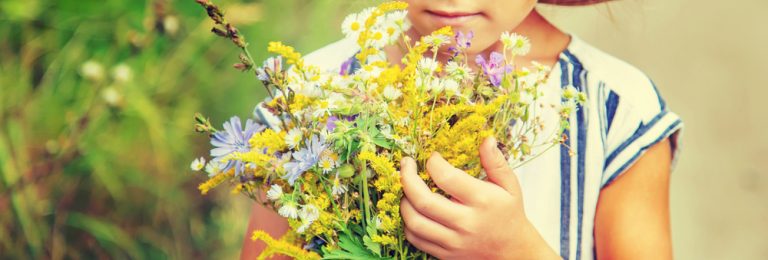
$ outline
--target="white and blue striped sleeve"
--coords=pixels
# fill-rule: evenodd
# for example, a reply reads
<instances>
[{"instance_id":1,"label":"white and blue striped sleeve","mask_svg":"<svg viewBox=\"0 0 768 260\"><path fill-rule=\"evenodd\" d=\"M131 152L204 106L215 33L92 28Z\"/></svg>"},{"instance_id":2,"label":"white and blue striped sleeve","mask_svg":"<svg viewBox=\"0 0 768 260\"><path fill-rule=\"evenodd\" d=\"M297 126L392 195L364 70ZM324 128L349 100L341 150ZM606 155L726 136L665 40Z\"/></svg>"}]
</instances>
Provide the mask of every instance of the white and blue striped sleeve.
<instances>
[{"instance_id":1,"label":"white and blue striped sleeve","mask_svg":"<svg viewBox=\"0 0 768 260\"><path fill-rule=\"evenodd\" d=\"M669 110L652 81L648 80L633 86L627 86L623 89L609 89L605 92L604 101L604 116L605 150L606 154L601 187L605 187L626 171L652 146L667 139L671 140L671 145L674 165L679 151L678 137L683 125L679 116Z\"/></svg>"},{"instance_id":2,"label":"white and blue striped sleeve","mask_svg":"<svg viewBox=\"0 0 768 260\"><path fill-rule=\"evenodd\" d=\"M264 103L272 101L268 96L264 101L258 103L253 111L253 116L258 122L267 126L271 128L276 131L280 130L280 126L281 122L280 118L271 112L265 107L264 108Z\"/></svg>"}]
</instances>

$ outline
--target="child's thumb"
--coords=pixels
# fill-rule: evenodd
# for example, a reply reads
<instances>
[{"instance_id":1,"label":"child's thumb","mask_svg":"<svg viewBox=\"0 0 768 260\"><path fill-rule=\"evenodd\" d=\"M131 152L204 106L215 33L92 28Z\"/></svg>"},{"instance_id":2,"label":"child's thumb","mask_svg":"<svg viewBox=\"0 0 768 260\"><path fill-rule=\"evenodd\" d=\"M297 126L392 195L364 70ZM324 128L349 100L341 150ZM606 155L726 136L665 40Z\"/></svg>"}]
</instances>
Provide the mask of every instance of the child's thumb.
<instances>
[{"instance_id":1,"label":"child's thumb","mask_svg":"<svg viewBox=\"0 0 768 260\"><path fill-rule=\"evenodd\" d=\"M509 166L507 161L501 151L497 147L497 140L493 137L489 137L484 140L480 147L480 157L481 163L488 177L489 181L503 188L512 194L516 195L520 194L520 189L517 177Z\"/></svg>"}]
</instances>

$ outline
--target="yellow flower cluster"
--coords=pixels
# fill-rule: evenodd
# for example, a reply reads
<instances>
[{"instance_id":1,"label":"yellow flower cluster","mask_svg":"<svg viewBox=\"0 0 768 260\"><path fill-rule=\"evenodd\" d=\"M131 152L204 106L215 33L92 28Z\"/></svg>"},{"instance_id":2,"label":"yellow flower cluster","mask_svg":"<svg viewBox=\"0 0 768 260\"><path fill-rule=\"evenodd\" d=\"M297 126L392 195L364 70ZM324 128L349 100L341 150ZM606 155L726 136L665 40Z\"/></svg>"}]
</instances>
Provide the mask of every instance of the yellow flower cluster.
<instances>
[{"instance_id":1,"label":"yellow flower cluster","mask_svg":"<svg viewBox=\"0 0 768 260\"><path fill-rule=\"evenodd\" d=\"M398 1L394 1L390 2L387 2L380 4L377 8L380 12L385 13L393 11L403 10L407 9L408 5L406 2Z\"/></svg>"},{"instance_id":2,"label":"yellow flower cluster","mask_svg":"<svg viewBox=\"0 0 768 260\"><path fill-rule=\"evenodd\" d=\"M294 48L283 44L282 42L269 42L267 50L272 53L278 54L284 58L287 64L296 64L299 68L303 67L303 61L300 53L296 52Z\"/></svg>"},{"instance_id":3,"label":"yellow flower cluster","mask_svg":"<svg viewBox=\"0 0 768 260\"><path fill-rule=\"evenodd\" d=\"M276 132L271 129L267 129L262 132L254 134L249 141L250 147L258 147L262 149L266 149L266 152L262 151L265 154L274 154L275 152L283 150L287 148L287 144L285 142L285 138L286 134L284 131Z\"/></svg>"},{"instance_id":4,"label":"yellow flower cluster","mask_svg":"<svg viewBox=\"0 0 768 260\"><path fill-rule=\"evenodd\" d=\"M367 46L370 40L378 40L384 37L380 32L373 32L372 29L376 23L378 18L389 12L408 9L408 3L396 1L394 2L388 2L380 4L367 18L364 25L365 27L358 37L358 44L361 48L360 53L356 56L361 63L362 64L366 64L367 57L378 53L381 51L376 48Z\"/></svg>"},{"instance_id":5,"label":"yellow flower cluster","mask_svg":"<svg viewBox=\"0 0 768 260\"><path fill-rule=\"evenodd\" d=\"M305 232L309 242L313 237L327 237L325 238L335 237L336 233L335 233L334 229L337 225L338 219L335 214L325 211L321 211L318 219L313 222Z\"/></svg>"},{"instance_id":6,"label":"yellow flower cluster","mask_svg":"<svg viewBox=\"0 0 768 260\"><path fill-rule=\"evenodd\" d=\"M377 216L381 222L380 228L385 234L377 235L372 237L373 241L385 245L393 245L398 242L393 235L401 227L400 206L400 198L402 187L400 180L399 174L395 169L393 165L394 163L387 158L370 152L364 151L359 154L358 158L363 161L366 161L377 174L377 179L373 185L382 195L376 205L377 211Z\"/></svg>"},{"instance_id":7,"label":"yellow flower cluster","mask_svg":"<svg viewBox=\"0 0 768 260\"><path fill-rule=\"evenodd\" d=\"M476 178L479 173L481 167L478 161L478 152L479 146L484 138L493 135L493 130L487 129L487 118L476 113L474 113L460 120L452 127L438 130L434 138L427 141L427 152L419 154L419 159L426 160L430 155L432 151L437 151L452 165L460 169L464 169L469 174Z\"/></svg>"},{"instance_id":8,"label":"yellow flower cluster","mask_svg":"<svg viewBox=\"0 0 768 260\"><path fill-rule=\"evenodd\" d=\"M256 177L260 177L264 175L263 168L272 160L272 156L268 154L261 153L261 151L252 150L248 152L243 153L239 152L234 152L224 158L224 160L238 160L247 163L252 166L256 166L256 171L253 171L247 168L247 171L252 172Z\"/></svg>"},{"instance_id":9,"label":"yellow flower cluster","mask_svg":"<svg viewBox=\"0 0 768 260\"><path fill-rule=\"evenodd\" d=\"M440 35L449 37L453 37L454 36L454 32L451 26L445 26L432 33L431 34L431 35L436 36L440 36Z\"/></svg>"},{"instance_id":10,"label":"yellow flower cluster","mask_svg":"<svg viewBox=\"0 0 768 260\"><path fill-rule=\"evenodd\" d=\"M378 243L382 245L396 245L399 243L398 242L394 236L377 234L373 236L372 235L371 240L374 242Z\"/></svg>"},{"instance_id":11,"label":"yellow flower cluster","mask_svg":"<svg viewBox=\"0 0 768 260\"><path fill-rule=\"evenodd\" d=\"M294 114L299 112L312 104L312 99L304 95L298 94L296 94L293 98L293 103L292 101L289 105L289 112L294 113Z\"/></svg>"},{"instance_id":12,"label":"yellow flower cluster","mask_svg":"<svg viewBox=\"0 0 768 260\"><path fill-rule=\"evenodd\" d=\"M258 260L268 259L276 254L284 255L295 259L306 260L318 260L322 258L316 252L310 252L284 239L277 240L273 238L267 233L261 230L258 230L253 232L252 239L253 241L259 240L263 241L268 247L258 256Z\"/></svg>"},{"instance_id":13,"label":"yellow flower cluster","mask_svg":"<svg viewBox=\"0 0 768 260\"><path fill-rule=\"evenodd\" d=\"M217 175L209 179L205 182L199 185L198 188L201 192L204 195L208 193L209 191L225 181L233 177L235 172L234 169L231 170L225 173L220 173Z\"/></svg>"},{"instance_id":14,"label":"yellow flower cluster","mask_svg":"<svg viewBox=\"0 0 768 260\"><path fill-rule=\"evenodd\" d=\"M399 79L401 74L401 70L399 66L391 66L382 71L378 78L376 79L379 86L383 87L385 86L392 85L397 83Z\"/></svg>"}]
</instances>

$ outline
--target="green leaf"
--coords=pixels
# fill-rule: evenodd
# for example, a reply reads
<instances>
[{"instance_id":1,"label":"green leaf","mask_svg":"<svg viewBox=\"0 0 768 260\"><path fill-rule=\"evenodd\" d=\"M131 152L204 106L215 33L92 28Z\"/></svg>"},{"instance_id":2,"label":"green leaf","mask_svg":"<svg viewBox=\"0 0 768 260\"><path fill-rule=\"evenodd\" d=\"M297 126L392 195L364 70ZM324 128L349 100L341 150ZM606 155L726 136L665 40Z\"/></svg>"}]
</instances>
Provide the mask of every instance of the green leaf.
<instances>
[{"instance_id":1,"label":"green leaf","mask_svg":"<svg viewBox=\"0 0 768 260\"><path fill-rule=\"evenodd\" d=\"M392 142L381 135L374 137L373 140L374 144L383 148L387 149L391 149L393 148L393 144Z\"/></svg>"},{"instance_id":2,"label":"green leaf","mask_svg":"<svg viewBox=\"0 0 768 260\"><path fill-rule=\"evenodd\" d=\"M377 231L374 225L369 225L366 227L367 235L363 237L363 242L366 248L378 256L381 256L381 244L375 242L370 238L372 237L376 235L377 235Z\"/></svg>"},{"instance_id":3,"label":"green leaf","mask_svg":"<svg viewBox=\"0 0 768 260\"><path fill-rule=\"evenodd\" d=\"M363 241L359 238L362 236L362 228L358 226L353 226L349 229L355 234L352 234L345 232L339 236L339 248L331 251L322 258L325 259L339 259L362 260L378 260L385 259L372 252L365 246Z\"/></svg>"},{"instance_id":4,"label":"green leaf","mask_svg":"<svg viewBox=\"0 0 768 260\"><path fill-rule=\"evenodd\" d=\"M368 251L364 246L362 242L358 236L352 236L347 234L339 237L339 247L346 251L354 254L360 256L372 256L371 252Z\"/></svg>"}]
</instances>

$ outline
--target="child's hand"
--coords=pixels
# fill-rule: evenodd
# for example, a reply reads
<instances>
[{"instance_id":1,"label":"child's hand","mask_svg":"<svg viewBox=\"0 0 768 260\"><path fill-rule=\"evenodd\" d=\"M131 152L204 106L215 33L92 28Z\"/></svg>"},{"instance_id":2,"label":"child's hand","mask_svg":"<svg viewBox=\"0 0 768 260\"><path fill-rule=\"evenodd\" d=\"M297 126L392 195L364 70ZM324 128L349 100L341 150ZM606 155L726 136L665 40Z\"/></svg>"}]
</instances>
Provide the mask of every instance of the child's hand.
<instances>
[{"instance_id":1,"label":"child's hand","mask_svg":"<svg viewBox=\"0 0 768 260\"><path fill-rule=\"evenodd\" d=\"M413 159L405 157L402 161L401 170L404 195L401 204L401 213L406 226L406 237L413 245L434 256L444 259L553 259L559 258L540 236L525 216L521 191L516 175L511 170L493 138L488 138L480 147L480 159L490 182L479 180L452 166L437 153L433 153L427 164L427 170L435 184L450 195L452 199L433 193L417 174L417 166Z\"/></svg>"}]
</instances>

